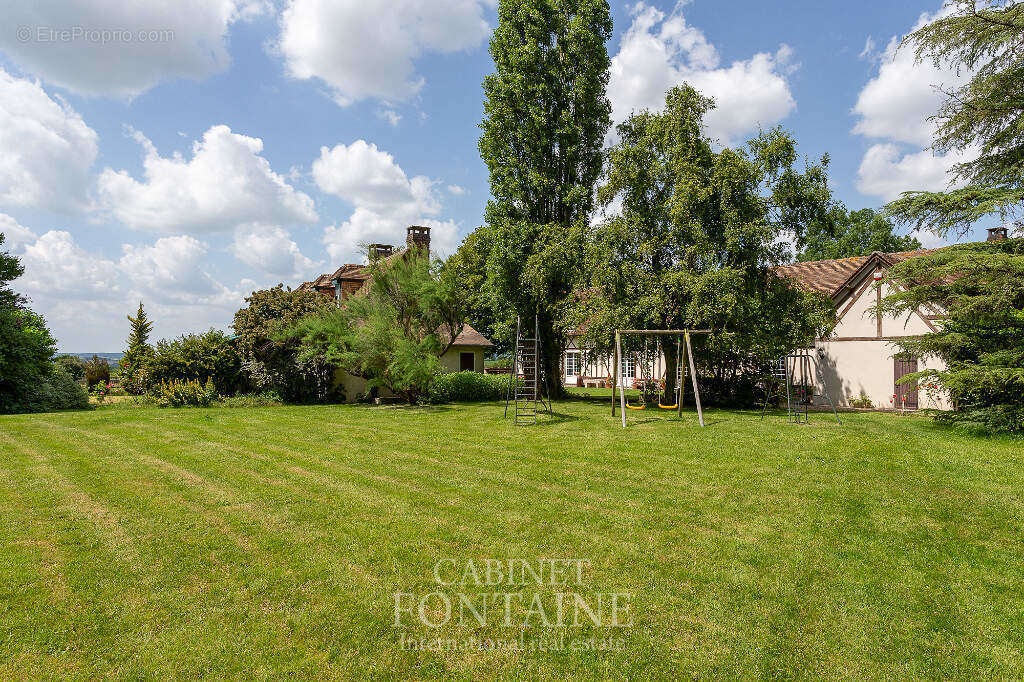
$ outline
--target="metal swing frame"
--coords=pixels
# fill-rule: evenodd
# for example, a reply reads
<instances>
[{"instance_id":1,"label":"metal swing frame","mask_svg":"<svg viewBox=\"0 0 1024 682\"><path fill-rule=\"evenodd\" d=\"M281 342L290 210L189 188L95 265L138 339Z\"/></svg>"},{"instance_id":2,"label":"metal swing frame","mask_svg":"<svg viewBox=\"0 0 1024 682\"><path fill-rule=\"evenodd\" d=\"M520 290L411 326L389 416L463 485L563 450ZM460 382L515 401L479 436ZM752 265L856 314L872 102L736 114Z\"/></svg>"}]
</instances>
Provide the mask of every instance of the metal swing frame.
<instances>
[{"instance_id":1,"label":"metal swing frame","mask_svg":"<svg viewBox=\"0 0 1024 682\"><path fill-rule=\"evenodd\" d=\"M665 330L615 330L615 350L612 387L612 417L616 415L616 394L617 388L622 379L619 374L622 363L622 337L628 335L663 336L677 336L677 362L681 362L680 350L688 362L693 387L700 426L705 427L704 419L691 343L691 335L701 335L710 334L712 330L689 330L685 329ZM684 365L679 365L679 379L676 383L676 409L678 418L682 418L683 388L685 381ZM619 392L619 404L621 411L622 428L626 428L627 407L625 394L626 388L622 387Z\"/></svg>"},{"instance_id":2,"label":"metal swing frame","mask_svg":"<svg viewBox=\"0 0 1024 682\"><path fill-rule=\"evenodd\" d=\"M762 411L762 422L765 418L768 405L771 400L776 379L785 378L788 420L790 424L809 424L809 408L813 398L813 388L817 383L822 386L823 394L828 401L838 424L842 427L842 422L828 390L827 384L822 377L818 359L810 350L803 349L793 351L775 361L766 391L766 396ZM807 386L811 386L811 396L807 395Z\"/></svg>"}]
</instances>

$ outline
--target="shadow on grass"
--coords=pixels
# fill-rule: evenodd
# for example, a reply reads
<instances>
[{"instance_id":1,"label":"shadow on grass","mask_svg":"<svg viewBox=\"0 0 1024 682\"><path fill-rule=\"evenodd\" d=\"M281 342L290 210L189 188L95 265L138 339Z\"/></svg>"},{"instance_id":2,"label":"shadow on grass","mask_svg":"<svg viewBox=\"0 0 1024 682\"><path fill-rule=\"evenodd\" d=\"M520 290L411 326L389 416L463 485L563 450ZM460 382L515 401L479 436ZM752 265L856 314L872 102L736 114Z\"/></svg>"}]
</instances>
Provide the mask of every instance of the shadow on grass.
<instances>
[{"instance_id":1,"label":"shadow on grass","mask_svg":"<svg viewBox=\"0 0 1024 682\"><path fill-rule=\"evenodd\" d=\"M538 413L537 426L553 426L558 424L582 421L583 418L577 415L563 413L553 410L549 413L545 412Z\"/></svg>"}]
</instances>

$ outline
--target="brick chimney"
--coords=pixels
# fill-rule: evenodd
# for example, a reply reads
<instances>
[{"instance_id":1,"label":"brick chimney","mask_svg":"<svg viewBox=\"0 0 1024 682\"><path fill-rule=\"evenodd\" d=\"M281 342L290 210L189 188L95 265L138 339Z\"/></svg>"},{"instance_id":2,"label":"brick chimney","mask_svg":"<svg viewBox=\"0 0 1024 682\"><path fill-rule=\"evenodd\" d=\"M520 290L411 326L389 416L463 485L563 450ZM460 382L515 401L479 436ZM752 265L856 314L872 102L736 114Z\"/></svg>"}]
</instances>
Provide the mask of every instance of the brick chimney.
<instances>
[{"instance_id":1,"label":"brick chimney","mask_svg":"<svg viewBox=\"0 0 1024 682\"><path fill-rule=\"evenodd\" d=\"M425 249L429 254L430 242L430 232L431 228L427 227L414 225L407 228L407 247L411 249L415 247Z\"/></svg>"},{"instance_id":2,"label":"brick chimney","mask_svg":"<svg viewBox=\"0 0 1024 682\"><path fill-rule=\"evenodd\" d=\"M392 245L386 244L375 243L368 245L368 257L371 262L381 258L385 258L393 254L394 248Z\"/></svg>"},{"instance_id":3,"label":"brick chimney","mask_svg":"<svg viewBox=\"0 0 1024 682\"><path fill-rule=\"evenodd\" d=\"M1001 227L988 228L988 234L987 241L991 242L1004 240L1008 238L1008 229L1004 226L999 226Z\"/></svg>"}]
</instances>

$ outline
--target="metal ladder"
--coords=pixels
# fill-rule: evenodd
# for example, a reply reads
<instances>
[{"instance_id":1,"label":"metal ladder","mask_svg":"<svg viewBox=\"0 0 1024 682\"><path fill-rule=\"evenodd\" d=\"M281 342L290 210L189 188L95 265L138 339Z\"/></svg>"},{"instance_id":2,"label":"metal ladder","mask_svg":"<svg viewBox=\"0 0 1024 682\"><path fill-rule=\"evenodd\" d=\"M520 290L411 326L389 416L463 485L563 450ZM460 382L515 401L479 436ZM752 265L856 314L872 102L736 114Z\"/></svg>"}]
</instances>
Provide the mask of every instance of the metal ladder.
<instances>
[{"instance_id":1,"label":"metal ladder","mask_svg":"<svg viewBox=\"0 0 1024 682\"><path fill-rule=\"evenodd\" d=\"M511 394L506 397L506 417L508 412L508 405L511 397L513 403L514 424L532 425L537 423L537 416L540 408L547 407L543 395L545 384L545 377L539 337L539 321L535 315L534 336L525 338L521 318L517 318L517 327L516 342L513 355L513 368L509 390Z\"/></svg>"},{"instance_id":2,"label":"metal ladder","mask_svg":"<svg viewBox=\"0 0 1024 682\"><path fill-rule=\"evenodd\" d=\"M809 407L813 397L813 384L807 384L811 380L810 371L810 357L805 355L795 355L793 368L788 380L794 389L795 400L790 409L790 423L803 424L809 423ZM799 383L796 382L799 374Z\"/></svg>"}]
</instances>

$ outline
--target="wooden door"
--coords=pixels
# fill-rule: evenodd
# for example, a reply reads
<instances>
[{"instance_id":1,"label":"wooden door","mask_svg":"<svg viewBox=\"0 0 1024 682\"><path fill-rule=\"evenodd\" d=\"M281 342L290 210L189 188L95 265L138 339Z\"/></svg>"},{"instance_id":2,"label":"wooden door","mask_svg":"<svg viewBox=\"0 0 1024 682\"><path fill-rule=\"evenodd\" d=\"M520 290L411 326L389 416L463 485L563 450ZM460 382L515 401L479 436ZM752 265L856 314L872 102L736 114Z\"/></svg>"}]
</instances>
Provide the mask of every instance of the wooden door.
<instances>
[{"instance_id":1,"label":"wooden door","mask_svg":"<svg viewBox=\"0 0 1024 682\"><path fill-rule=\"evenodd\" d=\"M916 383L900 383L900 379L905 376L918 371L918 359L900 354L894 357L894 391L896 408L905 407L909 409L918 409L918 387Z\"/></svg>"}]
</instances>

